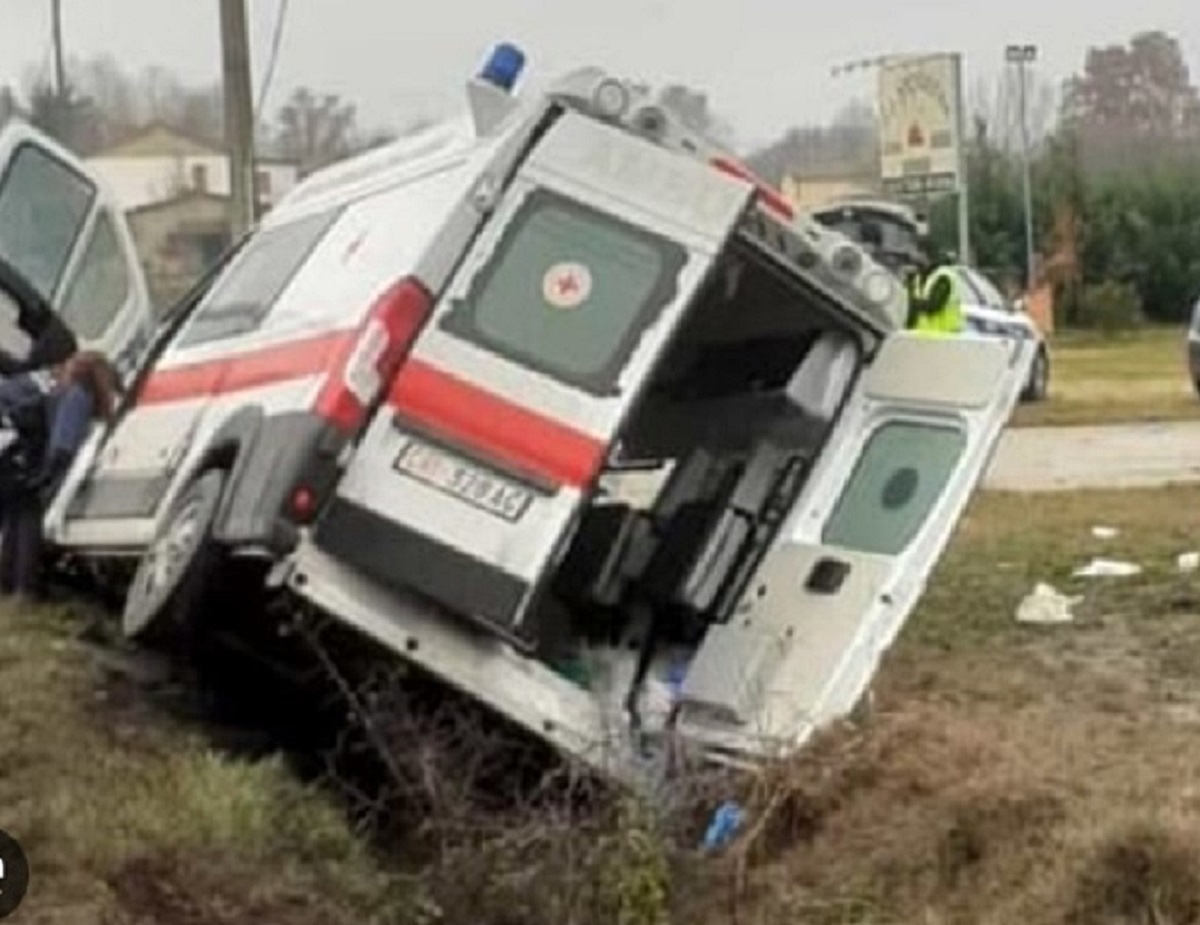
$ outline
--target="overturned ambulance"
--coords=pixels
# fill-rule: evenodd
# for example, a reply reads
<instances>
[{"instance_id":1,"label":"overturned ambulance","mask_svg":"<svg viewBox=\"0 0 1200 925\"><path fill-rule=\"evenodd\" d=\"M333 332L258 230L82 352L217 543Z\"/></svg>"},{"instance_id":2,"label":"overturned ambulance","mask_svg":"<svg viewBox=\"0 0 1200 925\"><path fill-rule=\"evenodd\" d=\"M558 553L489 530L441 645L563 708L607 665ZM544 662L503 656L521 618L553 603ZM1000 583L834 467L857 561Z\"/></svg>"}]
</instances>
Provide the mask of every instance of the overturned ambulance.
<instances>
[{"instance_id":1,"label":"overturned ambulance","mask_svg":"<svg viewBox=\"0 0 1200 925\"><path fill-rule=\"evenodd\" d=\"M114 426L95 435L46 518L55 544L86 557L137 561L124 609L124 630L135 639L206 614L194 595L197 577L219 584L223 562L258 560L274 593L319 610L574 757L619 775L632 769L637 748L669 738L712 760L746 761L788 751L856 705L902 626L987 464L1028 373L1027 344L983 338L930 339L905 334L906 297L894 277L848 240L802 217L645 89L593 69L575 72L526 100L512 92L525 60L513 46L500 46L468 89L468 116L310 176L233 252L159 333Z\"/></svg>"}]
</instances>

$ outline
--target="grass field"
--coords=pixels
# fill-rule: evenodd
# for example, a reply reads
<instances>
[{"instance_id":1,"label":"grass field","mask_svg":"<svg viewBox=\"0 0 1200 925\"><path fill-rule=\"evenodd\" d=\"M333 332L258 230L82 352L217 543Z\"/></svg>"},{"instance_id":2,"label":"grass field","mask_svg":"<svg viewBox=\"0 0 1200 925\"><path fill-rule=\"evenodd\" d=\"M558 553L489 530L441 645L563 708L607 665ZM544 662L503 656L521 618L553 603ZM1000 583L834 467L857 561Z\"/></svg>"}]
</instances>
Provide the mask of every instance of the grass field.
<instances>
[{"instance_id":1,"label":"grass field","mask_svg":"<svg viewBox=\"0 0 1200 925\"><path fill-rule=\"evenodd\" d=\"M22 922L207 923L469 922L473 925L564 922L683 923L983 923L1035 925L1185 925L1200 922L1200 579L1176 574L1176 555L1200 547L1200 487L1041 496L984 495L974 504L927 595L884 668L866 721L831 733L797 761L725 787L746 793L752 821L744 839L720 859L695 854L695 830L673 847L635 806L589 829L583 817L479 818L471 832L438 841L434 854L405 860L408 876L385 870L320 793L296 783L281 763L238 760L212 752L203 736L101 674L70 612L0 613L0 825L24 841L33 862L34 888L19 916ZM1015 623L1014 610L1038 580L1082 596L1073 625L1030 628ZM1096 555L1132 559L1147 568L1139 578L1083 583L1069 575ZM1116 540L1097 541L1090 530L1099 523L1121 530Z\"/></svg>"},{"instance_id":2,"label":"grass field","mask_svg":"<svg viewBox=\"0 0 1200 925\"><path fill-rule=\"evenodd\" d=\"M1158 421L1200 418L1200 400L1189 382L1183 329L1157 328L1107 339L1092 335L1066 334L1051 343L1052 369L1049 400L1035 405L1021 406L1013 423L1018 426L1094 424L1139 421Z\"/></svg>"}]
</instances>

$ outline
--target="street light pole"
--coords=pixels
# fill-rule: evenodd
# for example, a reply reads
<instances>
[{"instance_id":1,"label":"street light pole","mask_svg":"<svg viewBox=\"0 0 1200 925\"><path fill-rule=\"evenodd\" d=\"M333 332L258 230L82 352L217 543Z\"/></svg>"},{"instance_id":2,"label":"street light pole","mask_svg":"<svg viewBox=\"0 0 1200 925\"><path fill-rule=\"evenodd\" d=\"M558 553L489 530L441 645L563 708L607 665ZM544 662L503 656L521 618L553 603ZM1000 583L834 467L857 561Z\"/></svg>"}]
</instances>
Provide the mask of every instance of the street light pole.
<instances>
[{"instance_id":1,"label":"street light pole","mask_svg":"<svg viewBox=\"0 0 1200 925\"><path fill-rule=\"evenodd\" d=\"M1009 64L1015 64L1019 83L1019 114L1022 145L1024 217L1025 229L1026 259L1026 292L1032 291L1035 281L1033 223L1030 152L1027 112L1027 90L1026 67L1037 59L1037 48L1033 45L1009 45L1006 50L1006 59Z\"/></svg>"}]
</instances>

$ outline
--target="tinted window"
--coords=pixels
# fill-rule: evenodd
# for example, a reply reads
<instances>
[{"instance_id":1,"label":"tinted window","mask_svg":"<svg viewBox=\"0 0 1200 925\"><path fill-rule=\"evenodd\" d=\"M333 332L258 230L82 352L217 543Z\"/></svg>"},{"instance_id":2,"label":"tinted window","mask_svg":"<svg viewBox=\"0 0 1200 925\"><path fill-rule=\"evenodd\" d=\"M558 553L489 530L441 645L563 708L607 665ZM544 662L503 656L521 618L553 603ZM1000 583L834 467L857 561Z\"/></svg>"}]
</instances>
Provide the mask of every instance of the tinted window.
<instances>
[{"instance_id":1,"label":"tinted window","mask_svg":"<svg viewBox=\"0 0 1200 925\"><path fill-rule=\"evenodd\" d=\"M64 164L37 147L25 143L17 149L0 183L0 253L48 300L53 300L80 229L86 219L95 195L95 189L91 183Z\"/></svg>"},{"instance_id":2,"label":"tinted window","mask_svg":"<svg viewBox=\"0 0 1200 925\"><path fill-rule=\"evenodd\" d=\"M1193 308L1192 323L1193 330L1200 333L1200 300L1198 300Z\"/></svg>"},{"instance_id":3,"label":"tinted window","mask_svg":"<svg viewBox=\"0 0 1200 925\"><path fill-rule=\"evenodd\" d=\"M61 310L62 317L82 340L95 340L106 332L126 302L129 294L130 282L124 256L112 218L107 211L102 211L98 215L80 265L70 285Z\"/></svg>"},{"instance_id":4,"label":"tinted window","mask_svg":"<svg viewBox=\"0 0 1200 925\"><path fill-rule=\"evenodd\" d=\"M875 554L894 555L903 551L916 535L943 491L965 446L965 435L957 429L907 422L894 422L883 425L870 438L857 466L825 528L823 538L825 544Z\"/></svg>"},{"instance_id":5,"label":"tinted window","mask_svg":"<svg viewBox=\"0 0 1200 925\"><path fill-rule=\"evenodd\" d=\"M491 260L474 280L467 296L456 304L443 324L448 330L480 343L519 362L595 392L611 391L621 370L646 326L674 298L676 277L686 258L682 248L602 213L539 190L528 198L506 230Z\"/></svg>"},{"instance_id":6,"label":"tinted window","mask_svg":"<svg viewBox=\"0 0 1200 925\"><path fill-rule=\"evenodd\" d=\"M253 331L262 323L281 294L341 212L337 209L262 231L253 237L235 259L224 277L218 281L183 333L179 343L186 346L237 336Z\"/></svg>"}]
</instances>

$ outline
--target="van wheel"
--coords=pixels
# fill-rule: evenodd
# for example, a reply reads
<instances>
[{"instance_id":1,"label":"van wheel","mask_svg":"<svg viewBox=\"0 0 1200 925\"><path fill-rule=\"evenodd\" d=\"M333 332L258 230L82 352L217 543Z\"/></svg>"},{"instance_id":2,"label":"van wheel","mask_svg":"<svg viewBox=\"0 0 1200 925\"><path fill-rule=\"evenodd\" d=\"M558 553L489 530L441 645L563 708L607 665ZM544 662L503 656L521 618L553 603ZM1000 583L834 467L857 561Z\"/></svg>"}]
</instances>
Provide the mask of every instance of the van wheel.
<instances>
[{"instance_id":1,"label":"van wheel","mask_svg":"<svg viewBox=\"0 0 1200 925\"><path fill-rule=\"evenodd\" d=\"M225 472L211 469L195 479L175 502L152 544L141 559L128 591L123 612L122 627L126 638L153 644L187 642L194 632L206 589L219 557L211 532L226 480Z\"/></svg>"},{"instance_id":2,"label":"van wheel","mask_svg":"<svg viewBox=\"0 0 1200 925\"><path fill-rule=\"evenodd\" d=\"M1023 402L1034 403L1044 401L1048 393L1050 370L1049 355L1043 346L1038 351L1032 366L1029 379L1021 398Z\"/></svg>"}]
</instances>

